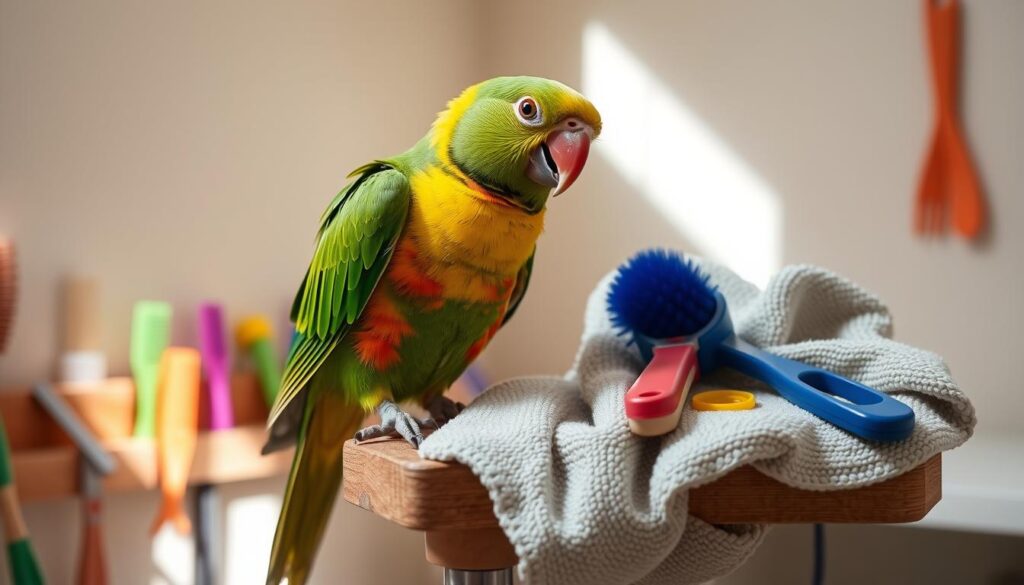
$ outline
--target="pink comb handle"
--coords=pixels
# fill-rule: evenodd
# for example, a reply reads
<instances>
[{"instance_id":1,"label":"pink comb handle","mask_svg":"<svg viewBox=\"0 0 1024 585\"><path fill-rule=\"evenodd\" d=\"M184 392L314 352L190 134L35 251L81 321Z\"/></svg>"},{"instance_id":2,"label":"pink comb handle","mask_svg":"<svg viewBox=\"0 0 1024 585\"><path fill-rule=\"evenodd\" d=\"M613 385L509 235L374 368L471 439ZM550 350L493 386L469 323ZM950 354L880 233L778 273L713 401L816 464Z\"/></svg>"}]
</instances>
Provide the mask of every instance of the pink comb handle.
<instances>
[{"instance_id":1,"label":"pink comb handle","mask_svg":"<svg viewBox=\"0 0 1024 585\"><path fill-rule=\"evenodd\" d=\"M690 386L697 376L698 367L696 346L689 343L654 346L653 358L625 396L625 407L627 418L634 420L652 419L670 416L679 411L680 401L684 400Z\"/></svg>"},{"instance_id":2,"label":"pink comb handle","mask_svg":"<svg viewBox=\"0 0 1024 585\"><path fill-rule=\"evenodd\" d=\"M203 369L206 376L210 410L210 430L228 429L234 426L230 381L230 365L225 337L225 331L221 307L214 303L203 303L199 309L199 330Z\"/></svg>"}]
</instances>

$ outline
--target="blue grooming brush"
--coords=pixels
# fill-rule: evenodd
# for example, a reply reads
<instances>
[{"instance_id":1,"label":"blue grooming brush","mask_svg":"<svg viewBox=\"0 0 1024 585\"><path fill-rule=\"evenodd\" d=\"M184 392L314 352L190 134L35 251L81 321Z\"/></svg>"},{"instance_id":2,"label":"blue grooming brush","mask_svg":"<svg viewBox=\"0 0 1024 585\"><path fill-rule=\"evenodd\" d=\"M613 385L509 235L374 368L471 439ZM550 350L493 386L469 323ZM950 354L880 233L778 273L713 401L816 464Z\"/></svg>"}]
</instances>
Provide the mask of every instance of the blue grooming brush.
<instances>
[{"instance_id":1,"label":"blue grooming brush","mask_svg":"<svg viewBox=\"0 0 1024 585\"><path fill-rule=\"evenodd\" d=\"M706 373L721 367L728 367L767 383L788 401L825 420L861 437L879 441L895 441L907 438L914 429L914 412L908 406L885 394L831 372L763 351L735 335L724 296L708 283L708 278L691 262L676 253L660 250L647 250L639 253L618 269L608 296L608 305L613 324L632 337L646 360L655 358L656 348L683 344L695 347L700 371Z\"/></svg>"}]
</instances>

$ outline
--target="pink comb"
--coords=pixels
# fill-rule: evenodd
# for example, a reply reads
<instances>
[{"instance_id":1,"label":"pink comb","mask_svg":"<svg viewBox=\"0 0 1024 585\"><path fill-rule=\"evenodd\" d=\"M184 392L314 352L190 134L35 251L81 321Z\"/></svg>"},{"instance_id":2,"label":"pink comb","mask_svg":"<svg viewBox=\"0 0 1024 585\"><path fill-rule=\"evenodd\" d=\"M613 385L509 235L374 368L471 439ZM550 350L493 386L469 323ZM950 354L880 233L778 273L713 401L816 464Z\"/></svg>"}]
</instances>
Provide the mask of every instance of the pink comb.
<instances>
[{"instance_id":1,"label":"pink comb","mask_svg":"<svg viewBox=\"0 0 1024 585\"><path fill-rule=\"evenodd\" d=\"M221 306L214 303L203 303L199 309L199 325L200 347L202 355L202 367L206 377L209 398L210 414L210 430L219 430L234 427L230 382L230 365Z\"/></svg>"},{"instance_id":2,"label":"pink comb","mask_svg":"<svg viewBox=\"0 0 1024 585\"><path fill-rule=\"evenodd\" d=\"M653 347L653 359L625 395L625 409L631 432L641 436L656 436L665 434L675 429L678 425L689 390L698 375L697 348L690 342L657 346Z\"/></svg>"}]
</instances>

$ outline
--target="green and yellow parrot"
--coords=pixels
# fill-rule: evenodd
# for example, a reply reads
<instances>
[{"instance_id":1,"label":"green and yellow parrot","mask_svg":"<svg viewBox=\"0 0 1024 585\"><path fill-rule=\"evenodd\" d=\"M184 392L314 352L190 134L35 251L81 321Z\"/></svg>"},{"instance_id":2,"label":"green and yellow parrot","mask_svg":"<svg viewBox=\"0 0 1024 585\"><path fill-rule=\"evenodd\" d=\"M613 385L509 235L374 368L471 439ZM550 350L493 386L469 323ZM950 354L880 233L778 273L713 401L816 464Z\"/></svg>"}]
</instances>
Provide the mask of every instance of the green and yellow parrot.
<instances>
[{"instance_id":1,"label":"green and yellow parrot","mask_svg":"<svg viewBox=\"0 0 1024 585\"><path fill-rule=\"evenodd\" d=\"M442 424L457 413L459 406L442 396L516 310L526 290L549 196L563 192L578 178L588 156L590 142L600 133L601 119L595 107L575 90L555 81L531 77L502 77L475 84L449 103L424 138L404 154L366 164L350 174L351 182L331 201L321 219L314 255L291 309L297 334L289 353L278 396L269 416L270 437L264 451L268 452L298 441L271 555L267 584L305 584L341 481L343 442L354 435L359 440L398 434L417 447L423 438L420 421L399 409L396 403L416 398L430 413L434 424ZM356 432L366 413L376 408L382 423Z\"/></svg>"}]
</instances>

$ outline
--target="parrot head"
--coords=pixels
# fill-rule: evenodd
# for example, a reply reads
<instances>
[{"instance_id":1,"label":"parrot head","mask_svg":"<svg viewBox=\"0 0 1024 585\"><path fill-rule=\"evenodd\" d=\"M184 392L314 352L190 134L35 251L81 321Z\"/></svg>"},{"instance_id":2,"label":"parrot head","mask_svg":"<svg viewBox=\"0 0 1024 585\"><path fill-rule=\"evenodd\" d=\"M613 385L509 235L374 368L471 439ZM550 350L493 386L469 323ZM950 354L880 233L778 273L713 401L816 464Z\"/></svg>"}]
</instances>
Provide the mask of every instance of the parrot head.
<instances>
[{"instance_id":1,"label":"parrot head","mask_svg":"<svg viewBox=\"0 0 1024 585\"><path fill-rule=\"evenodd\" d=\"M499 77L474 85L450 102L447 110L440 114L432 130L434 146L440 159L455 168L504 204L517 207L529 213L537 213L543 209L549 196L561 194L577 179L587 160L590 143L601 131L600 115L594 106L578 92L559 82L535 77Z\"/></svg>"}]
</instances>

